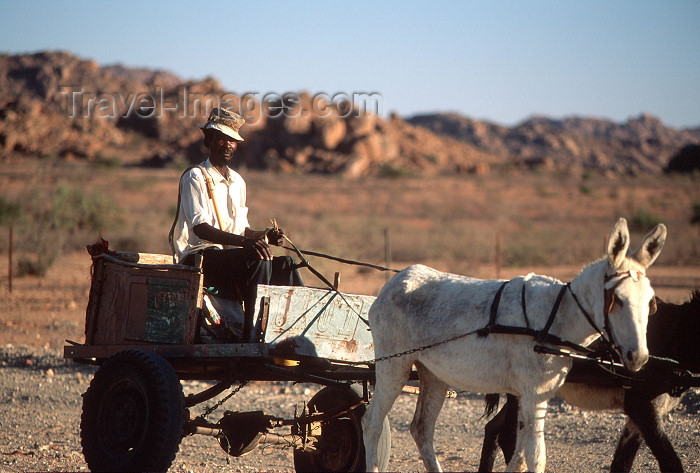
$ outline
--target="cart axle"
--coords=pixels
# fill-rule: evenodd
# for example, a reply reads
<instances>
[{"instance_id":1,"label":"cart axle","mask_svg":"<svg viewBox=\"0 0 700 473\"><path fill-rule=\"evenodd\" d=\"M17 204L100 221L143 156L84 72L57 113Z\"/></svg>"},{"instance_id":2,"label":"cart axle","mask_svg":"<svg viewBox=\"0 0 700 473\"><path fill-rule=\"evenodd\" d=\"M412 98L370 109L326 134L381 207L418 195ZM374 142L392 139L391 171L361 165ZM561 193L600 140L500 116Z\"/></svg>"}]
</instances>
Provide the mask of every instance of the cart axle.
<instances>
[{"instance_id":1,"label":"cart axle","mask_svg":"<svg viewBox=\"0 0 700 473\"><path fill-rule=\"evenodd\" d=\"M253 448L259 444L272 445L295 448L302 448L304 444L302 437L298 435L290 434L284 435L271 432L260 432L261 436L252 447ZM219 428L200 426L195 426L192 433L218 438L225 437L224 429ZM309 450L308 444L304 449Z\"/></svg>"}]
</instances>

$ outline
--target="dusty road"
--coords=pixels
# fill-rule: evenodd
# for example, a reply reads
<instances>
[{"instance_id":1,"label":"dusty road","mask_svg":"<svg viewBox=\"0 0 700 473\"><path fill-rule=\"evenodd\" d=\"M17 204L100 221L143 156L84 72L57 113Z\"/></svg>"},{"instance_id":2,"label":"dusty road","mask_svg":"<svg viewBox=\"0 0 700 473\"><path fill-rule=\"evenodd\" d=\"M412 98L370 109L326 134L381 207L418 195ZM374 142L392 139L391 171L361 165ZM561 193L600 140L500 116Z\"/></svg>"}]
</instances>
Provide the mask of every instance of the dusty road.
<instances>
[{"instance_id":1,"label":"dusty road","mask_svg":"<svg viewBox=\"0 0 700 473\"><path fill-rule=\"evenodd\" d=\"M61 357L65 338L84 342L83 326L90 273L83 253L60 260L47 279L27 277L17 280L12 294L0 287L0 441L0 472L53 471L87 471L80 446L79 429L82 398L94 369L70 363ZM596 413L584 412L555 400L551 403L546 423L548 472L607 472L625 417L621 412ZM471 394L455 399L448 399L438 420L435 446L445 471L472 471L477 468L485 421L482 417L483 401L481 396ZM171 472L293 471L292 450L271 447L261 448L241 458L229 458L214 439L197 436L184 438ZM262 410L269 414L288 418L320 388L315 385L296 385L277 383L252 383L223 406L223 410ZM700 394L691 391L666 422L671 439L684 462L687 472L700 472ZM416 399L414 395L401 395L391 413L392 447L389 467L390 471L424 471L408 430ZM697 268L656 268L657 278L682 277L697 287ZM636 461L634 472L658 472L657 463L644 446ZM673 290L661 287L656 292L676 303L688 299L688 288ZM185 393L198 392L207 387L202 383L184 382ZM575 269L564 268L556 271L558 277L567 280ZM495 468L505 468L502 459Z\"/></svg>"},{"instance_id":2,"label":"dusty road","mask_svg":"<svg viewBox=\"0 0 700 473\"><path fill-rule=\"evenodd\" d=\"M87 388L94 369L63 360L58 350L7 346L0 347L0 472L50 471L88 471L80 448L79 429L82 395ZM548 458L547 472L607 472L625 417L621 412L598 413L584 412L554 399L550 404L546 425ZM468 394L447 401L438 421L435 446L445 471L472 471L477 468L485 420L481 418L483 407L482 396ZM228 457L213 438L196 436L184 438L170 472L185 472L293 471L292 450L273 447L258 448L250 454L239 458ZM285 383L251 383L224 405L223 410L261 410L280 417L293 415L295 407L308 400L319 387L312 385L293 385ZM686 472L700 471L700 391L690 391L666 421L667 430L686 467ZM390 471L424 471L408 430L416 399L415 395L403 394L397 401L391 413L392 447L389 467ZM635 463L635 472L658 472L657 464L647 448L643 447ZM186 394L202 390L205 383L183 382ZM502 459L496 468L503 469Z\"/></svg>"}]
</instances>

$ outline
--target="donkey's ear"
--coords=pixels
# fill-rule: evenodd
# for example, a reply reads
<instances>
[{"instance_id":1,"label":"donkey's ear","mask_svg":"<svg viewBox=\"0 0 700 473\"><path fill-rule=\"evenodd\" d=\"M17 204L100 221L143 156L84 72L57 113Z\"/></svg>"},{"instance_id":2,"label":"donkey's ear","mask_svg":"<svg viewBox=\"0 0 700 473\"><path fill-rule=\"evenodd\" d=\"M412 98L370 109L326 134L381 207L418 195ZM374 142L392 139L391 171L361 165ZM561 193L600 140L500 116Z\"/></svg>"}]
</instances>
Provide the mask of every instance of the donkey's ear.
<instances>
[{"instance_id":1,"label":"donkey's ear","mask_svg":"<svg viewBox=\"0 0 700 473\"><path fill-rule=\"evenodd\" d=\"M620 218L614 227L608 240L607 251L608 259L611 267L615 268L620 266L626 256L630 241L629 231L626 219Z\"/></svg>"},{"instance_id":2,"label":"donkey's ear","mask_svg":"<svg viewBox=\"0 0 700 473\"><path fill-rule=\"evenodd\" d=\"M639 263L645 267L649 267L656 259L660 253L664 245L667 232L666 226L663 224L658 224L653 230L646 235L640 246L635 252L633 256Z\"/></svg>"}]
</instances>

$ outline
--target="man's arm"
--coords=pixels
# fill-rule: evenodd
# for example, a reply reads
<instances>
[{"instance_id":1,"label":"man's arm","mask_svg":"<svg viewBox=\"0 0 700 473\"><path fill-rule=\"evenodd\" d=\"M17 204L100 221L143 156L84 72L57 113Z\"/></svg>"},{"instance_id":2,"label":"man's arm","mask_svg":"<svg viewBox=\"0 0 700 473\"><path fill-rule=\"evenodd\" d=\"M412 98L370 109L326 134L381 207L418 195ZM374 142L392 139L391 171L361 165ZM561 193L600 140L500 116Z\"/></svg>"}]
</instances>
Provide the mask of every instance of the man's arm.
<instances>
[{"instance_id":1,"label":"man's arm","mask_svg":"<svg viewBox=\"0 0 700 473\"><path fill-rule=\"evenodd\" d=\"M246 228L245 236L226 232L216 228L206 223L201 223L193 227L193 232L201 239L217 244L235 246L241 247L252 250L257 254L260 259L267 260L272 260L272 256L269 246L264 240L265 232L256 232Z\"/></svg>"},{"instance_id":2,"label":"man's arm","mask_svg":"<svg viewBox=\"0 0 700 473\"><path fill-rule=\"evenodd\" d=\"M250 228L246 228L244 232L244 236L248 238L263 239L270 245L280 246L285 236L283 229L276 227L267 228L266 230L253 230Z\"/></svg>"}]
</instances>

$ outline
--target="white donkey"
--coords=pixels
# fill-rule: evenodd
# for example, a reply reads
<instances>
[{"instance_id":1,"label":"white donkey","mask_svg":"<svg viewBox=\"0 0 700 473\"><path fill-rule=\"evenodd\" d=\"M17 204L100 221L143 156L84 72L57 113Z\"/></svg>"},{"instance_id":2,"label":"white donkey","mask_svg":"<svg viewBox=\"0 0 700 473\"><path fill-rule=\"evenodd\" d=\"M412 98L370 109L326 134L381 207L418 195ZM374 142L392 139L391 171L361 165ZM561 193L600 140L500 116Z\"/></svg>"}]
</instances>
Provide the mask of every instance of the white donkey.
<instances>
[{"instance_id":1,"label":"white donkey","mask_svg":"<svg viewBox=\"0 0 700 473\"><path fill-rule=\"evenodd\" d=\"M415 364L420 380L420 392L410 429L427 471L442 471L433 447L436 420L443 404L448 386L467 391L485 393L506 392L520 397L519 426L515 452L507 471L545 471L544 420L548 401L563 383L571 364L570 358L536 353L532 348L553 336L586 347L605 331L629 370L637 371L647 362L646 329L649 309L655 295L644 272L662 251L667 229L661 224L648 234L634 254L628 254L629 234L626 220L620 219L612 231L607 248L607 256L587 266L567 286L550 277L531 274L508 281L482 280L440 272L421 265L412 266L402 271L386 284L368 313L376 356L376 388L362 421L367 469L377 471L377 446L383 422ZM537 341L533 333L542 329L549 334ZM525 334L502 333L513 327ZM479 330L487 326L496 327L491 333Z\"/></svg>"}]
</instances>

